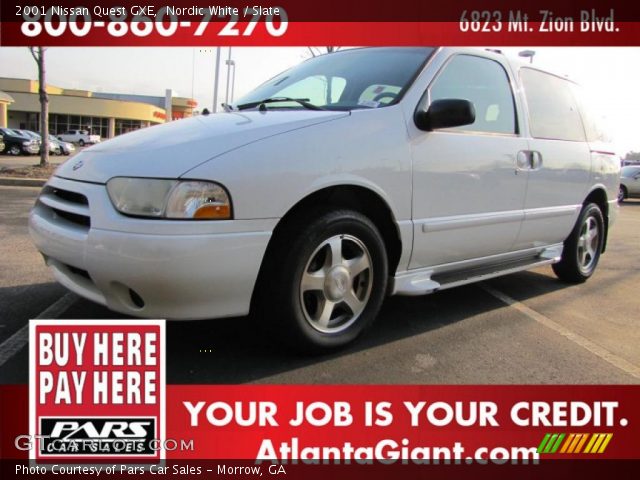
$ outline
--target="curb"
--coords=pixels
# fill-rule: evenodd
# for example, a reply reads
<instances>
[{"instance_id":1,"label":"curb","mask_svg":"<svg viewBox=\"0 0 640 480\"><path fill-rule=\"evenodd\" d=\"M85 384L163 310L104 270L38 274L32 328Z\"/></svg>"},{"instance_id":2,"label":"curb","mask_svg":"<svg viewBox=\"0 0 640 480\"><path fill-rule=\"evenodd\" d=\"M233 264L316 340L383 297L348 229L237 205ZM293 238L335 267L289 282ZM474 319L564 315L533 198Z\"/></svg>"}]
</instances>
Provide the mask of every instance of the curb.
<instances>
[{"instance_id":1,"label":"curb","mask_svg":"<svg viewBox=\"0 0 640 480\"><path fill-rule=\"evenodd\" d=\"M47 181L47 179L39 178L8 177L0 176L0 186L11 186L34 187L42 187Z\"/></svg>"}]
</instances>

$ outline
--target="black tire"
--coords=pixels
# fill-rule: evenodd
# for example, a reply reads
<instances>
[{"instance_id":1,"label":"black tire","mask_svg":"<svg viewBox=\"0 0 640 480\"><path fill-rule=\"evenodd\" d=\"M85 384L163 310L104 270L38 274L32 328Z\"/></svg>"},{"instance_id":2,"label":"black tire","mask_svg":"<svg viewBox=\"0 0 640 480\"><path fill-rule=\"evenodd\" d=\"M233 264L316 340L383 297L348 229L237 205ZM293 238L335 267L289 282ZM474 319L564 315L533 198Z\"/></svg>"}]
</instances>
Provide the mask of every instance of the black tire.
<instances>
[{"instance_id":1,"label":"black tire","mask_svg":"<svg viewBox=\"0 0 640 480\"><path fill-rule=\"evenodd\" d=\"M576 223L570 235L564 242L564 248L561 261L553 265L554 273L563 281L571 283L582 283L592 276L597 266L601 254L605 236L603 215L597 204L589 203L584 206ZM586 232L594 232L593 228L597 229L597 238Z\"/></svg>"},{"instance_id":2,"label":"black tire","mask_svg":"<svg viewBox=\"0 0 640 480\"><path fill-rule=\"evenodd\" d=\"M619 190L618 199L618 203L622 203L628 196L628 193L626 188L624 185L620 185Z\"/></svg>"},{"instance_id":3,"label":"black tire","mask_svg":"<svg viewBox=\"0 0 640 480\"><path fill-rule=\"evenodd\" d=\"M20 155L22 153L22 149L17 145L11 145L7 150L9 154L16 156Z\"/></svg>"},{"instance_id":4,"label":"black tire","mask_svg":"<svg viewBox=\"0 0 640 480\"><path fill-rule=\"evenodd\" d=\"M317 212L305 222L299 221L280 232L278 243L270 253L260 286L261 290L259 305L261 320L269 328L275 326L277 338L296 350L305 353L317 353L344 346L353 341L369 326L378 314L386 293L388 277L388 266L386 250L381 234L369 218L353 210L325 210ZM311 289L302 281L317 276L322 276L320 289L315 284ZM360 273L355 273L368 262L369 266ZM321 315L330 309L329 316ZM334 250L335 245L340 245L339 249Z\"/></svg>"},{"instance_id":5,"label":"black tire","mask_svg":"<svg viewBox=\"0 0 640 480\"><path fill-rule=\"evenodd\" d=\"M78 143L80 144L78 145L82 147L86 144L85 143L83 139L80 139Z\"/></svg>"}]
</instances>

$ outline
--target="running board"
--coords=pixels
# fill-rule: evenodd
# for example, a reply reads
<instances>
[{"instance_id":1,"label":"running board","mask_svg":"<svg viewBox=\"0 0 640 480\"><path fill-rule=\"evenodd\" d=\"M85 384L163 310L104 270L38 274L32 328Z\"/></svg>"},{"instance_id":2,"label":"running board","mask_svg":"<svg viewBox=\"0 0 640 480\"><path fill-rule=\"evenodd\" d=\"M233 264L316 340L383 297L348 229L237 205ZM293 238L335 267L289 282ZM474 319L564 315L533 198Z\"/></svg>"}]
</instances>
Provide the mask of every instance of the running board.
<instances>
[{"instance_id":1,"label":"running board","mask_svg":"<svg viewBox=\"0 0 640 480\"><path fill-rule=\"evenodd\" d=\"M485 266L469 268L464 270L436 273L432 270L423 270L413 273L405 274L394 279L392 294L411 296L423 295L463 285L482 281L497 277L556 263L560 260L561 251L553 250L554 255L550 255L551 251L545 251L533 258L506 261Z\"/></svg>"}]
</instances>

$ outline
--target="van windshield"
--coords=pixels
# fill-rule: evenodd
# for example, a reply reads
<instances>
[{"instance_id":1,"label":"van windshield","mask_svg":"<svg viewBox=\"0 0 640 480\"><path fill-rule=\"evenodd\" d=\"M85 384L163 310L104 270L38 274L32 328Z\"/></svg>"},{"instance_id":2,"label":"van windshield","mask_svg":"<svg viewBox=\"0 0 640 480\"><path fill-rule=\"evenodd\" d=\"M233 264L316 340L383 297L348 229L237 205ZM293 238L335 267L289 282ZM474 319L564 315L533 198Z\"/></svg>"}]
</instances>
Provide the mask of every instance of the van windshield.
<instances>
[{"instance_id":1,"label":"van windshield","mask_svg":"<svg viewBox=\"0 0 640 480\"><path fill-rule=\"evenodd\" d=\"M280 74L263 84L234 103L235 108L251 108L262 106L271 109L313 108L333 110L347 110L363 108L380 108L397 103L413 81L434 50L433 48L368 48L342 51L313 58ZM263 100L271 100L263 105Z\"/></svg>"}]
</instances>

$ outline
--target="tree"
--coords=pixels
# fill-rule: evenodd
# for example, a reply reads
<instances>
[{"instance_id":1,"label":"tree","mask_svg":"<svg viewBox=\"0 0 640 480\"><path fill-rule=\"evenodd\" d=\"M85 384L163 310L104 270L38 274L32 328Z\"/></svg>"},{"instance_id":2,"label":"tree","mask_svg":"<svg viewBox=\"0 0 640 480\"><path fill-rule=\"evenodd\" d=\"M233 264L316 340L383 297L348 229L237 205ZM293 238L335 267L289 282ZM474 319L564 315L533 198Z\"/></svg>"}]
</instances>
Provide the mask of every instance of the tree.
<instances>
[{"instance_id":1,"label":"tree","mask_svg":"<svg viewBox=\"0 0 640 480\"><path fill-rule=\"evenodd\" d=\"M325 53L322 49L323 47L307 47L313 58L314 57L324 54L330 54L338 51L340 47L329 46L325 47L326 51ZM326 89L326 93L327 103L331 102L332 94L332 85L330 81L327 81Z\"/></svg>"},{"instance_id":2,"label":"tree","mask_svg":"<svg viewBox=\"0 0 640 480\"><path fill-rule=\"evenodd\" d=\"M49 101L46 89L45 47L29 47L31 54L36 62L38 70L39 88L39 96L41 108L40 113L40 133L41 137L40 158L40 166L43 167L47 166L49 161L49 138L48 121Z\"/></svg>"},{"instance_id":3,"label":"tree","mask_svg":"<svg viewBox=\"0 0 640 480\"><path fill-rule=\"evenodd\" d=\"M322 54L327 53L329 54L338 51L340 47L328 46L326 47L307 47L312 56L315 57ZM322 48L326 48L326 52L323 51Z\"/></svg>"},{"instance_id":4,"label":"tree","mask_svg":"<svg viewBox=\"0 0 640 480\"><path fill-rule=\"evenodd\" d=\"M640 152L635 151L631 151L626 154L625 159L626 160L640 161Z\"/></svg>"}]
</instances>

